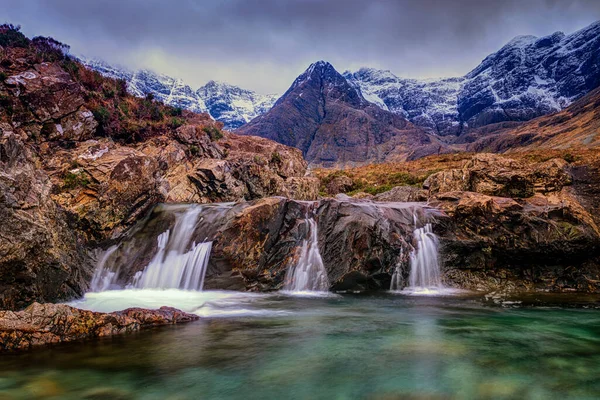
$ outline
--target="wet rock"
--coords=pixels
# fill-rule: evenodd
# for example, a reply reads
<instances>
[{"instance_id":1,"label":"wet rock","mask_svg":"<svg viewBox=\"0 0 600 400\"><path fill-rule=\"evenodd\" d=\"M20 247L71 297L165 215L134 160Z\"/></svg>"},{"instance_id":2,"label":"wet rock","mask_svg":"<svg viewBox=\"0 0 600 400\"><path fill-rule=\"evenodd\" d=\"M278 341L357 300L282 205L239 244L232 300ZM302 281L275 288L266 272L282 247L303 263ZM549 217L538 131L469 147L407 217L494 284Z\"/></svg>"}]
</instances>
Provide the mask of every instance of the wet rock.
<instances>
[{"instance_id":1,"label":"wet rock","mask_svg":"<svg viewBox=\"0 0 600 400\"><path fill-rule=\"evenodd\" d=\"M64 304L44 304L34 303L26 309L18 312L8 311L0 311L0 351L25 350L33 347L74 341L84 339L109 336L118 334L135 332L145 328L161 325L167 325L188 322L199 319L196 315L185 313L171 307L162 307L157 310L149 310L133 308L118 312L108 313L101 313L77 309Z\"/></svg>"},{"instance_id":2,"label":"wet rock","mask_svg":"<svg viewBox=\"0 0 600 400\"><path fill-rule=\"evenodd\" d=\"M446 283L458 287L479 290L511 289L516 290L546 290L557 291L574 290L588 292L600 291L600 268L597 261L600 257L600 232L592 217L579 203L575 197L564 191L557 194L548 196L539 194L527 199L515 199L491 196L472 192L454 192L438 195L430 204L441 209L450 217L441 222L438 228L443 246L442 255Z\"/></svg>"}]
</instances>

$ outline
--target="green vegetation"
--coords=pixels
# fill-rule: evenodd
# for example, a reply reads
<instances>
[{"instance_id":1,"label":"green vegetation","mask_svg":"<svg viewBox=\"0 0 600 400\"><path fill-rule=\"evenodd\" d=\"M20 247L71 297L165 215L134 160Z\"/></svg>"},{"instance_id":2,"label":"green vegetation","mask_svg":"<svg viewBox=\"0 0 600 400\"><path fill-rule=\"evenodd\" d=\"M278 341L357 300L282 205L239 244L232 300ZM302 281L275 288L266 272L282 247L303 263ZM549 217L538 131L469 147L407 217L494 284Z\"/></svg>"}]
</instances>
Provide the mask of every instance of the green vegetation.
<instances>
[{"instance_id":1,"label":"green vegetation","mask_svg":"<svg viewBox=\"0 0 600 400\"><path fill-rule=\"evenodd\" d=\"M276 164L280 164L282 162L282 158L280 154L281 153L275 152L272 153L271 158L271 162Z\"/></svg>"},{"instance_id":2,"label":"green vegetation","mask_svg":"<svg viewBox=\"0 0 600 400\"><path fill-rule=\"evenodd\" d=\"M5 73L1 71L0 72L0 81L5 81L3 80L7 79L8 75Z\"/></svg>"},{"instance_id":3,"label":"green vegetation","mask_svg":"<svg viewBox=\"0 0 600 400\"><path fill-rule=\"evenodd\" d=\"M62 184L63 189L68 190L74 189L80 187L87 187L91 183L88 176L84 172L80 171L72 172L74 171L68 171L65 175L63 179L63 186Z\"/></svg>"},{"instance_id":4,"label":"green vegetation","mask_svg":"<svg viewBox=\"0 0 600 400\"><path fill-rule=\"evenodd\" d=\"M216 127L212 125L208 126L205 126L201 129L208 135L212 142L213 141L217 141L223 137L221 130Z\"/></svg>"},{"instance_id":5,"label":"green vegetation","mask_svg":"<svg viewBox=\"0 0 600 400\"><path fill-rule=\"evenodd\" d=\"M171 128L176 129L181 126L184 125L185 121L184 119L176 117L172 117L174 118L171 118L169 125Z\"/></svg>"},{"instance_id":6,"label":"green vegetation","mask_svg":"<svg viewBox=\"0 0 600 400\"><path fill-rule=\"evenodd\" d=\"M194 145L190 145L188 148L192 156L198 156L200 154L200 150L198 146Z\"/></svg>"},{"instance_id":7,"label":"green vegetation","mask_svg":"<svg viewBox=\"0 0 600 400\"><path fill-rule=\"evenodd\" d=\"M4 24L0 26L0 46L5 47L22 47L24 48L29 46L29 41L25 35L20 32L20 25Z\"/></svg>"}]
</instances>

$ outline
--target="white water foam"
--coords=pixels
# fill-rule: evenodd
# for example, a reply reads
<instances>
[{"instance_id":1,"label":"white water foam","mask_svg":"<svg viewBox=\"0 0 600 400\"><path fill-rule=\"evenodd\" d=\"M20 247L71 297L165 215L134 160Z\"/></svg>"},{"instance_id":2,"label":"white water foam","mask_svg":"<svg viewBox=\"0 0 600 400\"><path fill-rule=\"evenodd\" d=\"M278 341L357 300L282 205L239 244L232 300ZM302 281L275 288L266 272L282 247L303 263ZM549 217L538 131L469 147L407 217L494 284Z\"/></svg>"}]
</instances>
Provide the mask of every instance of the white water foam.
<instances>
[{"instance_id":1,"label":"white water foam","mask_svg":"<svg viewBox=\"0 0 600 400\"><path fill-rule=\"evenodd\" d=\"M304 240L300 251L300 255L297 263L290 266L286 274L283 291L289 294L300 295L314 295L320 292L327 292L329 287L329 280L318 247L318 234L316 221L312 217L305 220L309 227L309 238Z\"/></svg>"},{"instance_id":2,"label":"white water foam","mask_svg":"<svg viewBox=\"0 0 600 400\"><path fill-rule=\"evenodd\" d=\"M291 314L288 311L266 308L272 295L229 291L192 291L176 289L127 289L123 290L113 290L102 292L89 292L81 299L69 303L72 307L100 312L109 312L120 311L128 308L137 307L149 309L157 309L163 306L174 307L186 312L209 318L224 317L265 316L279 316Z\"/></svg>"}]
</instances>

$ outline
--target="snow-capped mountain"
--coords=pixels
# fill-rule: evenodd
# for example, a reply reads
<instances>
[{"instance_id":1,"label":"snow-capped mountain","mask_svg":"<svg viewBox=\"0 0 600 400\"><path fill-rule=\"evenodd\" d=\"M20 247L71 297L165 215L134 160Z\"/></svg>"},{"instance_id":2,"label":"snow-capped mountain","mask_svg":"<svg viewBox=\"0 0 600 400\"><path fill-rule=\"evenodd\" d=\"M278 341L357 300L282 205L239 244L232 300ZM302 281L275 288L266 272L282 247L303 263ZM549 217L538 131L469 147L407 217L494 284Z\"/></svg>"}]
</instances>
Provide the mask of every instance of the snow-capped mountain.
<instances>
[{"instance_id":1,"label":"snow-capped mountain","mask_svg":"<svg viewBox=\"0 0 600 400\"><path fill-rule=\"evenodd\" d=\"M123 79L127 82L129 92L137 96L144 96L149 93L153 94L156 99L170 105L183 108L195 112L207 112L216 120L223 122L225 129L232 130L241 126L270 109L277 99L278 95L264 95L224 83L212 81L196 90L187 85L181 80L147 70L130 71L126 69L112 66L100 60L80 59L84 64L106 76L117 79Z\"/></svg>"},{"instance_id":2,"label":"snow-capped mountain","mask_svg":"<svg viewBox=\"0 0 600 400\"><path fill-rule=\"evenodd\" d=\"M387 71L364 68L354 72L347 72L343 75L354 85L360 89L365 98L393 112L404 115L413 123L440 135L458 135L467 127L477 127L501 121L524 121L562 109L600 84L600 21L587 27L568 36L559 31L547 37L519 36L512 40L498 51L485 58L481 64L463 77L428 80L402 79Z\"/></svg>"}]
</instances>

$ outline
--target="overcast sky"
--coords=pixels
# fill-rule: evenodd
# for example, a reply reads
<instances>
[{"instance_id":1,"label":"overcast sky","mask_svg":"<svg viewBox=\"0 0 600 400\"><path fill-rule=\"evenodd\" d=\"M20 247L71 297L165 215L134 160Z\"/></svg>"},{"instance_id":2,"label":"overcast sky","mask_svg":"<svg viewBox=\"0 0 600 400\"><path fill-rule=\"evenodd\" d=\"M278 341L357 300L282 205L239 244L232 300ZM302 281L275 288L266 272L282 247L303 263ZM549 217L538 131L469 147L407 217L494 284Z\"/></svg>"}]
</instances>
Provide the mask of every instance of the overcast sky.
<instances>
[{"instance_id":1,"label":"overcast sky","mask_svg":"<svg viewBox=\"0 0 600 400\"><path fill-rule=\"evenodd\" d=\"M9 22L22 25L24 34L49 36L71 45L72 53L99 58L134 69L145 68L183 79L193 87L199 87L211 79L223 81L263 93L282 93L311 62L322 59L329 61L340 71L366 66L390 70L397 75L405 77L430 77L463 75L473 68L488 54L495 51L516 35L530 34L544 36L559 30L570 33L600 19L600 0L332 0L328 1L306 0L93 0L0 0L0 14Z\"/></svg>"}]
</instances>

